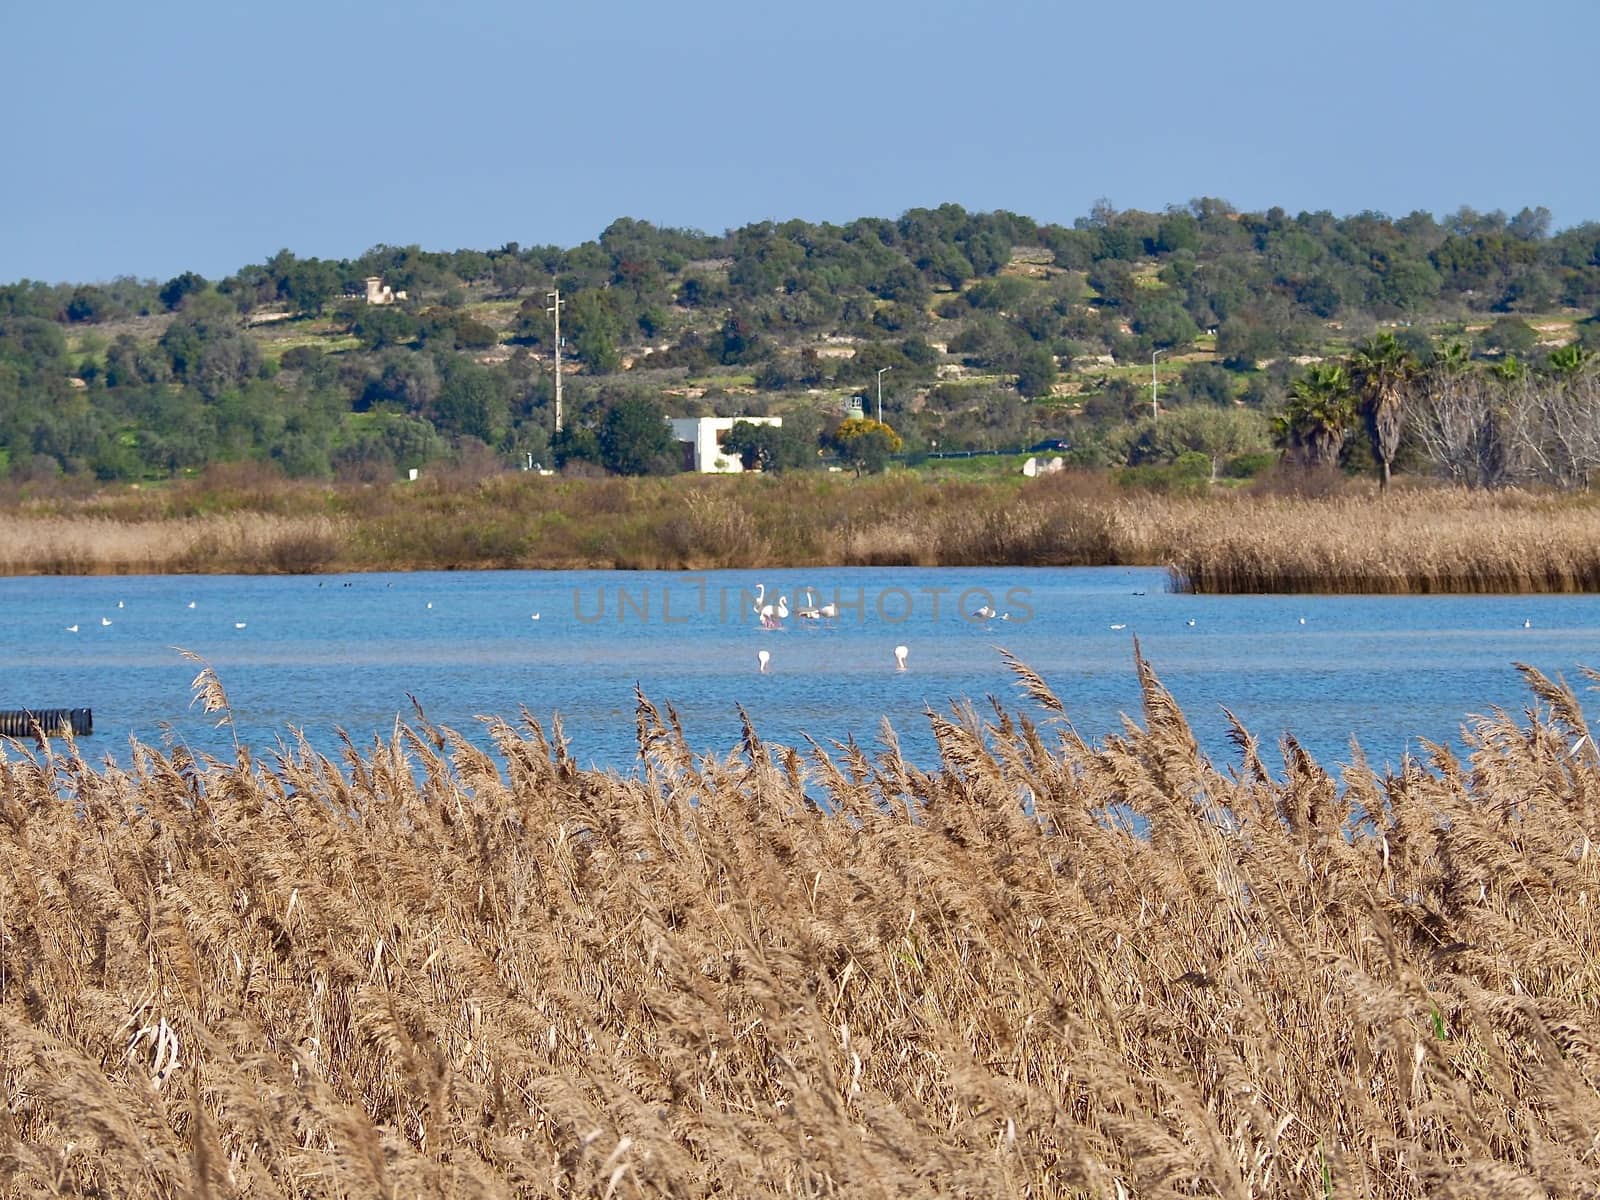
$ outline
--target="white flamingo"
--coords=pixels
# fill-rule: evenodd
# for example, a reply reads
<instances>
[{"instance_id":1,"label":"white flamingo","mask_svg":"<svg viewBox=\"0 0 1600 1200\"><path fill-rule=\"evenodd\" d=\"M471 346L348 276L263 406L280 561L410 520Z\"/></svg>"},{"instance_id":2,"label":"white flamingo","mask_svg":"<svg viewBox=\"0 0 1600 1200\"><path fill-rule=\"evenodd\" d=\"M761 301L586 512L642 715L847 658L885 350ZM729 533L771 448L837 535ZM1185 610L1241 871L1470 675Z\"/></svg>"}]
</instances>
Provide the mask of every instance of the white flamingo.
<instances>
[{"instance_id":1,"label":"white flamingo","mask_svg":"<svg viewBox=\"0 0 1600 1200\"><path fill-rule=\"evenodd\" d=\"M909 651L907 645L901 644L894 647L894 656L896 663L896 670L902 672L907 670L906 662Z\"/></svg>"},{"instance_id":2,"label":"white flamingo","mask_svg":"<svg viewBox=\"0 0 1600 1200\"><path fill-rule=\"evenodd\" d=\"M765 649L760 649L757 655L760 673L769 673L769 664L771 659L771 655L769 651Z\"/></svg>"},{"instance_id":3,"label":"white flamingo","mask_svg":"<svg viewBox=\"0 0 1600 1200\"><path fill-rule=\"evenodd\" d=\"M790 614L787 595L780 595L779 599L777 603L776 616L778 620L787 620Z\"/></svg>"}]
</instances>

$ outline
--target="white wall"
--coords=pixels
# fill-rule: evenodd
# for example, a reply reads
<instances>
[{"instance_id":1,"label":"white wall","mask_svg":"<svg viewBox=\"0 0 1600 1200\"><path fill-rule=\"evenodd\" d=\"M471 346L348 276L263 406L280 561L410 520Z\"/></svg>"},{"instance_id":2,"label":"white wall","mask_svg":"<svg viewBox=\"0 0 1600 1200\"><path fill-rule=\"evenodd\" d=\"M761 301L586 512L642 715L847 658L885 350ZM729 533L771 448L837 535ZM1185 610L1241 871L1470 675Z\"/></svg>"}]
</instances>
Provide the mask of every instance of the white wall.
<instances>
[{"instance_id":1,"label":"white wall","mask_svg":"<svg viewBox=\"0 0 1600 1200\"><path fill-rule=\"evenodd\" d=\"M742 420L757 425L782 426L782 417L751 417L668 418L674 439L681 443L691 443L694 447L694 470L703 473L740 473L743 469L739 456L723 451L718 442L718 436L731 431L733 425Z\"/></svg>"}]
</instances>

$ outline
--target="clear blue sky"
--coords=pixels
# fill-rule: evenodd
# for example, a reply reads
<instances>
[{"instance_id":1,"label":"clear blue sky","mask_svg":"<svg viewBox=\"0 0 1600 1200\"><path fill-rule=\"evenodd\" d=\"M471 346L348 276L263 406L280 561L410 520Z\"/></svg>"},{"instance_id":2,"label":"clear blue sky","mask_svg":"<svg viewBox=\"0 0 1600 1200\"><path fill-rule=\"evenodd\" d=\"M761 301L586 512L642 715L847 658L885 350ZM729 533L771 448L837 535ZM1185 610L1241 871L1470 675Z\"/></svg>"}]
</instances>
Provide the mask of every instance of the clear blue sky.
<instances>
[{"instance_id":1,"label":"clear blue sky","mask_svg":"<svg viewBox=\"0 0 1600 1200\"><path fill-rule=\"evenodd\" d=\"M163 279L189 268L216 278L286 247L303 256L349 257L381 242L445 249L584 242L620 215L717 232L766 218L846 221L950 201L1070 224L1102 196L1119 208L1158 209L1209 194L1249 209L1413 212L1548 206L1558 229L1600 216L1590 82L1600 17L1595 0L1350 0L1311 5L1288 0L1149 0L1144 4L1027 0L678 0L507 0L36 2L0 0L0 76L6 80L0 164L0 280L94 281L124 274Z\"/></svg>"}]
</instances>

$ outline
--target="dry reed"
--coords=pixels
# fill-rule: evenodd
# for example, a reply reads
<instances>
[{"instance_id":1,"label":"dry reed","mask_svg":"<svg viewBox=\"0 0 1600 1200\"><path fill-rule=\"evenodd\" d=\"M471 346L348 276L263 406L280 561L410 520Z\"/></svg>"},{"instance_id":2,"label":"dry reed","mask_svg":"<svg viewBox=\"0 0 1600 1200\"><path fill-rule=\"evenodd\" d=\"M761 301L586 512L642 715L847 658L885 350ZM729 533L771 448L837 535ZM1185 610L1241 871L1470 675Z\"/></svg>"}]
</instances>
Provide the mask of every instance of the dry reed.
<instances>
[{"instance_id":1,"label":"dry reed","mask_svg":"<svg viewBox=\"0 0 1600 1200\"><path fill-rule=\"evenodd\" d=\"M1044 679L1013 663L1029 711L929 713L942 761L932 770L904 760L888 728L881 749L765 744L753 728L727 757L692 755L673 712L639 696L637 777L580 770L555 725L492 723L493 755L423 720L330 762L300 743L223 763L136 746L129 767L90 767L72 741L0 756L0 1177L9 1194L127 1196L1592 1196L1600 1193L1600 875L1595 848L1600 762L1574 693L1528 670L1529 712L1474 720L1464 762L1443 749L1380 778L1358 756L1336 779L1290 742L1274 775L1243 729L1239 769L1214 768L1149 666L1140 662L1144 716L1098 746L1080 738ZM200 700L227 715L219 682L202 670Z\"/></svg>"},{"instance_id":2,"label":"dry reed","mask_svg":"<svg viewBox=\"0 0 1600 1200\"><path fill-rule=\"evenodd\" d=\"M1310 497L1247 492L1183 497L1120 491L1105 476L1073 472L1031 481L937 482L910 473L857 481L812 472L778 478L550 479L522 476L427 481L411 487L330 489L286 483L275 489L209 491L197 483L162 494L121 493L89 500L25 505L0 522L0 574L174 572L279 572L477 567L683 569L849 566L1170 565L1176 587L1201 592L1561 592L1600 590L1600 507L1583 498L1425 488L1378 497L1363 490Z\"/></svg>"}]
</instances>

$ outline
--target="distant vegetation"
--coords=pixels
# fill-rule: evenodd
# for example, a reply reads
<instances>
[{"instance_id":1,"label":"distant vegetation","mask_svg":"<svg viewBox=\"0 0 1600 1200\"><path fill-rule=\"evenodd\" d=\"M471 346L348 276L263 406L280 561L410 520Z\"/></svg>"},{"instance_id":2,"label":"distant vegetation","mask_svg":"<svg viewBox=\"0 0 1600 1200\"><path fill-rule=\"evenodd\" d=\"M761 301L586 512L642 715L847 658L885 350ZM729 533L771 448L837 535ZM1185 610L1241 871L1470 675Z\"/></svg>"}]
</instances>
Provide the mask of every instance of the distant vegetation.
<instances>
[{"instance_id":1,"label":"distant vegetation","mask_svg":"<svg viewBox=\"0 0 1600 1200\"><path fill-rule=\"evenodd\" d=\"M1238 727L1233 763L1207 761L1169 692L1138 662L1144 717L1098 745L1084 741L1043 679L1015 665L1029 702L928 715L938 760L907 759L890 730L876 748L827 740L792 749L747 733L723 754L696 755L674 711L637 699L638 776L584 770L555 727L494 722L491 752L423 721L356 740L333 762L286 734L277 754L197 761L184 747L133 747L129 769L92 765L73 747L0 749L0 1006L7 1109L0 1141L10 1194L95 1197L1147 1197L1364 1197L1403 1200L1595 1195L1600 1128L1600 990L1593 815L1600 761L1574 694L1529 670L1527 713L1470 719L1464 760L1439 747L1380 775L1359 759L1332 774L1289 739L1272 755ZM225 681L202 669L196 699L225 721Z\"/></svg>"},{"instance_id":2,"label":"distant vegetation","mask_svg":"<svg viewBox=\"0 0 1600 1200\"><path fill-rule=\"evenodd\" d=\"M1025 480L1012 457L985 475L966 475L959 460L862 479L815 471L735 477L546 478L526 473L435 473L412 484L375 486L284 481L258 465L220 466L168 488L108 489L93 496L38 498L12 507L0 525L0 574L292 573L439 568L609 568L665 570L837 566L1142 565L1170 567L1174 587L1203 592L1600 592L1600 508L1591 497L1407 485L1380 499L1375 482L1341 481L1334 470L1271 470L1246 489L1212 488L1203 457L1155 478L1145 469L1065 471Z\"/></svg>"},{"instance_id":3,"label":"distant vegetation","mask_svg":"<svg viewBox=\"0 0 1600 1200\"><path fill-rule=\"evenodd\" d=\"M655 472L677 468L653 427L660 415L784 415L784 432L739 453L773 472L832 462L863 472L948 452L1014 450L1046 439L1070 442L1069 463L1187 476L1203 460L1209 479L1247 478L1286 452L1298 463L1374 474L1437 475L1471 487L1522 483L1584 488L1600 461L1600 390L1591 353L1600 343L1600 223L1554 232L1545 210L1427 215L1242 213L1206 198L1156 214L1099 207L1070 227L950 205L842 224L761 223L716 236L620 219L586 245L442 252L382 245L350 260L299 259L288 250L215 281L187 272L166 281L0 285L0 477L33 495L58 480L162 482L219 463L258 462L289 478L382 481L437 463L480 472L536 463L578 471ZM554 327L547 294L561 291L567 428L555 438L551 406ZM882 383L883 436L839 432L853 397L875 418ZM407 297L392 304L367 304L367 277Z\"/></svg>"}]
</instances>

